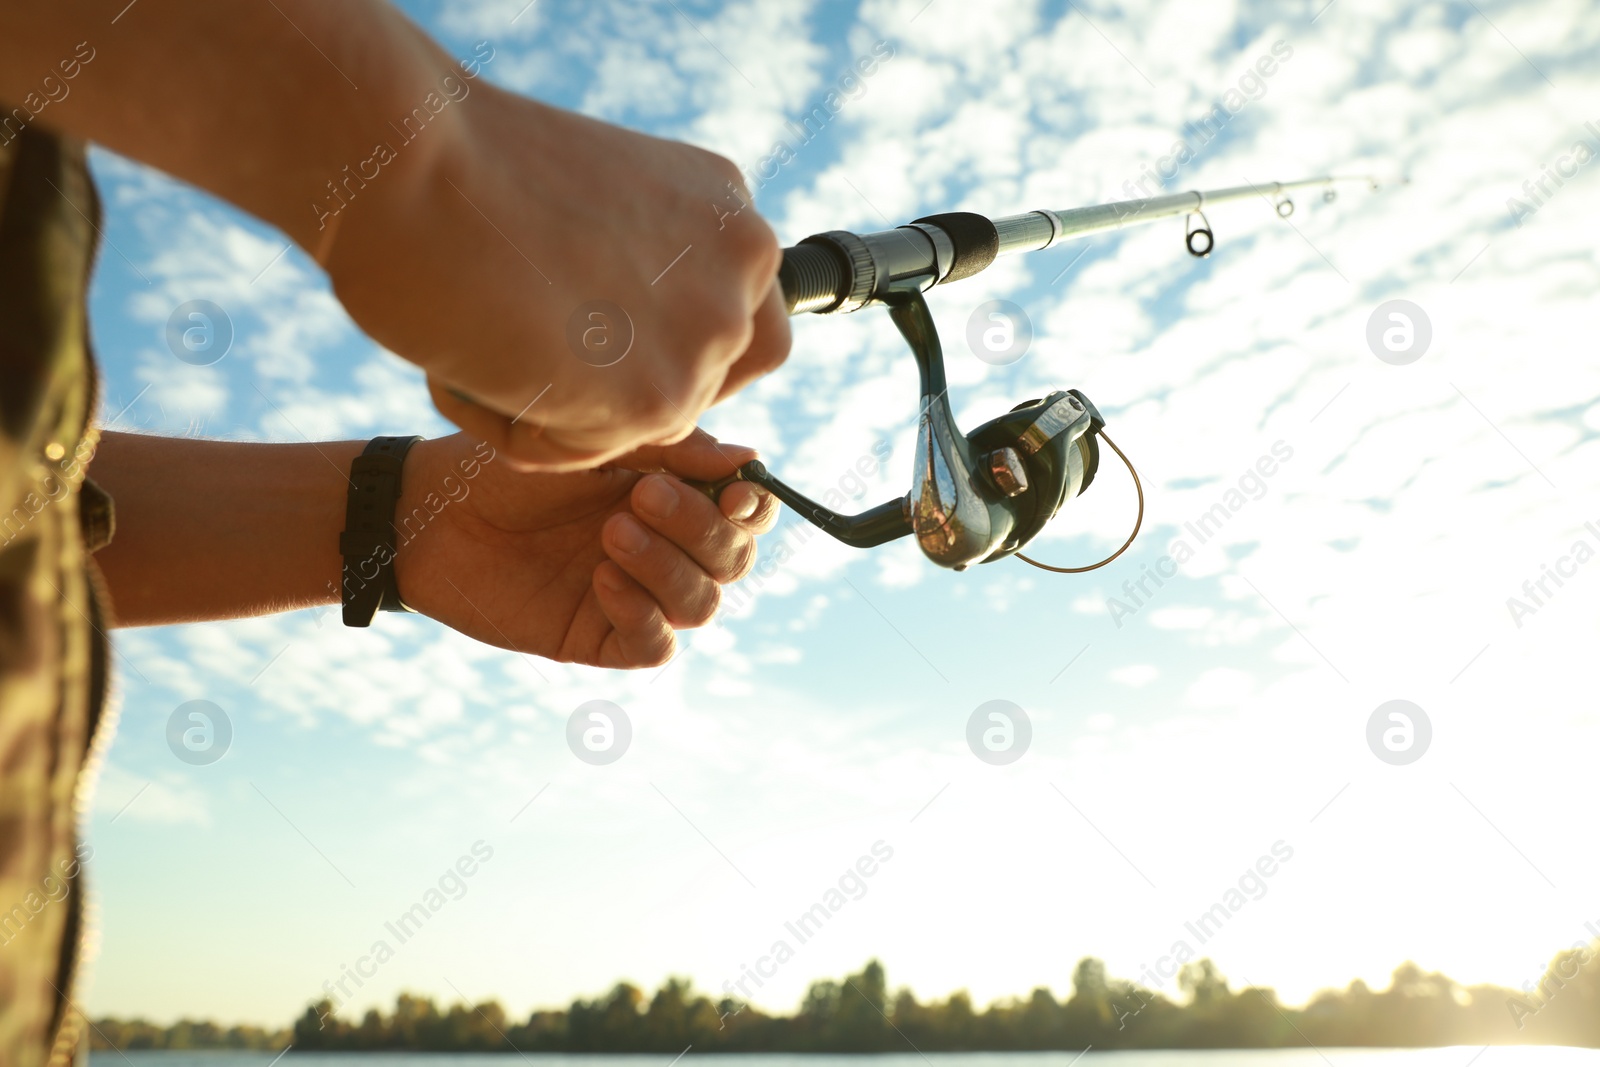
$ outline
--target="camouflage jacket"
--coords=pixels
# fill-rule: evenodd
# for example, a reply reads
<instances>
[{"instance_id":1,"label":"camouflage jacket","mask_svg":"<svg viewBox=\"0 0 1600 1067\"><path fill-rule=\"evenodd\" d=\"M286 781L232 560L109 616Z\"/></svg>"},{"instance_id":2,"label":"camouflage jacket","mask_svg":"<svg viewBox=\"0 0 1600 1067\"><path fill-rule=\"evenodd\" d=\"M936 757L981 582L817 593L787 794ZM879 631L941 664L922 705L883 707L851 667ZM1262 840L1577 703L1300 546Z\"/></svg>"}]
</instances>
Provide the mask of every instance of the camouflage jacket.
<instances>
[{"instance_id":1,"label":"camouflage jacket","mask_svg":"<svg viewBox=\"0 0 1600 1067\"><path fill-rule=\"evenodd\" d=\"M27 128L0 146L0 1063L22 1067L55 1067L76 1061L86 1026L75 995L86 921L82 864L90 849L79 843L80 822L86 818L92 774L108 741L107 600L89 553L111 538L111 501L84 477L98 435L91 427L97 382L89 345L86 300L100 212L81 144Z\"/></svg>"}]
</instances>

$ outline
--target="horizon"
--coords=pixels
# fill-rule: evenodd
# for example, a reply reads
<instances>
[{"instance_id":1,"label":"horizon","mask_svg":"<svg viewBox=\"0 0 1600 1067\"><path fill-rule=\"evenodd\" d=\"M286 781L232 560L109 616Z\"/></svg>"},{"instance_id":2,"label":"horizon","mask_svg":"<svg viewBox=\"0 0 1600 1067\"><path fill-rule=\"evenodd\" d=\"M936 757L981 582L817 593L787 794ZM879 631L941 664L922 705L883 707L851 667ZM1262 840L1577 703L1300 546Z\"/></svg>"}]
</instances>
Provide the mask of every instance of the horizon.
<instances>
[{"instance_id":1,"label":"horizon","mask_svg":"<svg viewBox=\"0 0 1600 1067\"><path fill-rule=\"evenodd\" d=\"M1505 996L1507 1014L1521 1036L1526 1025L1559 997L1566 985L1585 975L1585 968L1600 957L1600 931L1585 947L1570 946L1552 955L1548 969L1531 988L1514 989L1488 984L1466 985L1408 959L1396 965L1385 988L1368 987L1362 979L1322 987L1302 1004L1284 1004L1270 983L1235 985L1226 974L1211 970L1223 990L1236 998L1252 992L1268 996L1270 1002L1290 1011L1308 1011L1315 1003L1365 989L1378 996L1402 993L1401 977L1443 978L1453 990L1476 1003L1477 995ZM875 967L887 979L888 967L875 957L863 962L860 972L840 978L820 977L811 979L806 995L788 1014L763 1012L742 998L704 989L682 976L670 976L653 990L621 977L604 990L572 995L563 1005L534 1005L519 1013L507 1011L507 1017L534 1020L543 1015L564 1015L574 1008L602 1006L626 987L640 994L635 1006L642 1019L654 997L676 991L687 1003L703 998L721 1010L718 1029L747 1010L773 1020L799 1019L814 989L832 984L842 991ZM1087 956L1074 963L1075 974L1087 965L1097 967L1115 1003L1122 989L1131 994L1150 993L1153 998L1128 1014L1131 1018L1157 999L1177 1007L1196 1008L1199 993L1193 988L1182 992L1148 985L1104 971L1101 960ZM335 1019L355 1026L371 1011L383 1015L381 1006L345 1013L354 996L340 981L337 992L311 1002L273 1033L289 1030L305 1019L315 1018L322 1024ZM1042 991L1063 1007L1083 992L1074 987L1060 994L1047 986L1016 992L986 1003L970 1002L979 1015L1029 1006ZM476 1012L492 1004L505 1009L496 996L476 1000L440 998L403 990L396 995L396 1009L403 1000L421 1001L445 1014L459 1007ZM170 1028L187 1023L240 1027L254 1024L183 1017L169 1021L105 1016L95 1023L150 1024ZM965 988L917 1003L930 1008L946 1007L969 996ZM898 997L915 994L907 987L886 981L883 987L892 1005ZM1569 976L1562 965L1575 950L1577 965ZM1191 961L1201 968L1213 962L1203 954ZM360 978L347 972L346 977L360 988Z\"/></svg>"}]
</instances>

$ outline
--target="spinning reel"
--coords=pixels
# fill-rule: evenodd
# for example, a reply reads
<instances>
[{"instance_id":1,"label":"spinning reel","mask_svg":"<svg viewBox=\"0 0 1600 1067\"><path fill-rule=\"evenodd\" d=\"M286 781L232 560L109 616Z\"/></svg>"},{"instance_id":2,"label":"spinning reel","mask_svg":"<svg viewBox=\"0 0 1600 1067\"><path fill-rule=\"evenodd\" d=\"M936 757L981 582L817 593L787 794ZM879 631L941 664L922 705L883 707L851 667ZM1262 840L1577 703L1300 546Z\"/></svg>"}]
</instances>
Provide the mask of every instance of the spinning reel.
<instances>
[{"instance_id":1,"label":"spinning reel","mask_svg":"<svg viewBox=\"0 0 1600 1067\"><path fill-rule=\"evenodd\" d=\"M758 459L744 464L734 478L760 485L823 531L852 547L870 548L911 534L930 561L955 570L1013 555L1045 569L1071 573L1102 566L1131 545L1139 525L1113 556L1090 567L1056 569L1019 554L1069 500L1087 490L1097 473L1105 421L1090 400L1077 390L1055 391L1041 399L1031 400L965 434L957 426L949 401L941 346L928 305L918 289L890 293L882 301L911 349L919 369L921 395L913 487L907 495L852 516L839 515L773 475ZM1144 511L1140 488L1140 523Z\"/></svg>"}]
</instances>

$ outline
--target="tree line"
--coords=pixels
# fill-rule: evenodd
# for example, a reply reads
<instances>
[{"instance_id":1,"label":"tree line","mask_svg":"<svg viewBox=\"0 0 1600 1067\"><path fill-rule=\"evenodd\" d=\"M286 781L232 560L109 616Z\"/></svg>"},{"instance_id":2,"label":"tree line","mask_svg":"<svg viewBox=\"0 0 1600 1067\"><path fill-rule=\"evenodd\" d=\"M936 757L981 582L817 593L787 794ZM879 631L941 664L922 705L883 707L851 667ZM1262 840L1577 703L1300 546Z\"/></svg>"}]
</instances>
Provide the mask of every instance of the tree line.
<instances>
[{"instance_id":1,"label":"tree line","mask_svg":"<svg viewBox=\"0 0 1600 1067\"><path fill-rule=\"evenodd\" d=\"M1395 970L1387 990L1375 991L1357 979L1344 989L1321 992L1303 1007L1284 1006L1270 987L1233 987L1208 958L1184 964L1173 997L1109 975L1101 961L1086 957L1075 966L1070 996L1061 1001L1046 987L977 1010L965 992L921 1003L908 990L890 991L884 967L877 960L840 980L814 981L794 1014L772 1015L728 997L714 1000L683 979L671 979L649 996L635 984L620 982L604 995L516 1020L496 1001L440 1007L430 998L401 994L388 1015L370 1009L358 1020L341 1018L326 1000L309 1005L292 1026L277 1030L186 1021L165 1028L142 1021L96 1020L92 1032L95 1049L276 1049L361 1051L684 1052L860 1052L1302 1047L1315 1046L1416 1047L1528 1043L1600 1047L1600 955L1592 946L1558 953L1539 981L1520 991L1489 985L1466 986L1407 962Z\"/></svg>"}]
</instances>

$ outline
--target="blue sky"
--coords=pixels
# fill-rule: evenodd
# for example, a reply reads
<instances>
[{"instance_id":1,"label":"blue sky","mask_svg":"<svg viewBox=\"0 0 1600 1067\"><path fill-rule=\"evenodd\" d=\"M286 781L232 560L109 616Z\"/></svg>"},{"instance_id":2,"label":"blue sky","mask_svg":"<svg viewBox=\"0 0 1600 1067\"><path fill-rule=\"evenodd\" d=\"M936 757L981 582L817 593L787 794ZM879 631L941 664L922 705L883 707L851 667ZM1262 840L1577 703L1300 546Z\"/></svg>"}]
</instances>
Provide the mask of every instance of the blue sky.
<instances>
[{"instance_id":1,"label":"blue sky","mask_svg":"<svg viewBox=\"0 0 1600 1067\"><path fill-rule=\"evenodd\" d=\"M488 80L593 115L705 145L750 168L880 40L894 52L757 200L786 245L825 228L877 229L943 209L1001 214L1112 201L1282 41L1290 53L1167 188L1220 187L1338 171L1410 176L1410 185L1302 199L1287 223L1262 202L1212 210L1218 252L1203 262L1184 255L1178 219L1012 261L930 297L948 352L956 414L969 427L1049 388L1082 387L1144 476L1150 513L1137 546L1102 572L1058 578L1009 561L954 575L928 565L908 542L860 553L782 527L763 548L785 558L744 607L690 638L667 669L626 676L522 660L408 617L349 632L333 612L119 634L120 725L90 825L100 945L89 1003L93 1012L284 1022L480 841L494 850L463 891L349 999L353 1011L410 989L443 997L499 995L513 1011L680 973L719 991L879 840L895 852L855 900L754 996L765 1008L792 1009L807 982L882 957L893 981L926 996L968 987L979 1001L1049 985L1062 995L1082 954L1137 975L1280 840L1294 855L1205 948L1232 978L1276 985L1288 1000L1359 975L1379 984L1406 957L1464 979L1522 985L1591 921L1600 867L1581 830L1598 716L1584 667L1596 642L1597 565L1581 567L1519 626L1506 603L1600 525L1600 369L1595 360L1594 174L1581 167L1516 226L1505 203L1594 132L1598 23L1578 4L1093 4L872 0L859 3L577 3L476 0L402 5L460 57L490 41ZM415 370L352 327L316 267L277 232L160 175L102 153L94 161L109 212L92 309L111 425L143 432L282 441L444 431ZM790 363L707 418L721 437L753 444L798 487L855 491L863 508L905 491L916 402L914 371L886 315L798 320ZM1036 545L1046 560L1084 562L1120 543L1135 502L1126 475L1112 462ZM1117 619L1108 607L1279 443L1293 454L1135 614ZM995 297L1022 305L1036 334L1027 356L1005 368L982 362L962 342L972 310ZM176 361L162 336L173 308L200 298L225 308L236 339L213 367ZM615 701L634 724L631 749L609 766L585 765L565 745L567 716L590 699ZM172 710L196 698L222 706L234 727L228 754L206 767L177 761L164 739ZM1434 738L1416 763L1391 767L1367 749L1367 721L1379 704L1400 697L1426 710ZM1015 764L985 765L966 748L967 718L993 698L1026 708L1033 743ZM1365 339L1375 308L1410 299L1432 322L1428 352L1406 367L1380 362ZM887 440L890 459L861 487L848 473Z\"/></svg>"}]
</instances>

